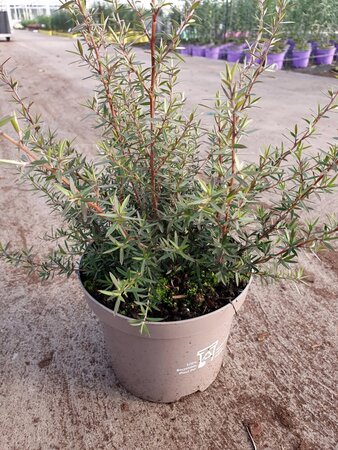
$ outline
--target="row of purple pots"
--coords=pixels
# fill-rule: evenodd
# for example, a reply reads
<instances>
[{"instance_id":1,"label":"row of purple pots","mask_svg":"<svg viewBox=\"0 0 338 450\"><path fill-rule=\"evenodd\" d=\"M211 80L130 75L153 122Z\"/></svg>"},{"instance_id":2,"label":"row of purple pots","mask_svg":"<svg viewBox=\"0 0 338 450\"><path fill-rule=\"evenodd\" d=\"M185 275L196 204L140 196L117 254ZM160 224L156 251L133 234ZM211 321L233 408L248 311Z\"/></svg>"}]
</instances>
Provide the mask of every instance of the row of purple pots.
<instances>
[{"instance_id":1,"label":"row of purple pots","mask_svg":"<svg viewBox=\"0 0 338 450\"><path fill-rule=\"evenodd\" d=\"M231 56L231 53L233 49L234 47L236 52L238 47L239 48L241 52L242 50L245 46L245 44L241 44L240 46L236 46L235 47L233 43L228 43L218 46L212 47L208 47L207 46L205 55L207 58L214 59L228 59L229 57L229 52Z\"/></svg>"},{"instance_id":2,"label":"row of purple pots","mask_svg":"<svg viewBox=\"0 0 338 450\"><path fill-rule=\"evenodd\" d=\"M201 46L197 45L191 46L191 55L194 56L206 57L206 58L218 60L219 59L225 59L226 51L227 47L228 49L229 44L223 44L225 45L215 46Z\"/></svg>"},{"instance_id":3,"label":"row of purple pots","mask_svg":"<svg viewBox=\"0 0 338 450\"><path fill-rule=\"evenodd\" d=\"M192 56L205 57L211 59L225 59L229 48L234 45L230 43L229 43L218 46L196 45L188 45L179 49L180 54L184 56ZM242 48L246 45L244 44L238 47Z\"/></svg>"},{"instance_id":4,"label":"row of purple pots","mask_svg":"<svg viewBox=\"0 0 338 450\"><path fill-rule=\"evenodd\" d=\"M311 42L311 47L304 50L297 50L295 47L295 42L291 39L289 39L284 52L280 53L269 53L267 57L267 65L273 65L277 70L282 69L285 57L286 58L291 61L292 66L295 68L305 68L308 66L311 54L313 53L315 64L331 64L337 52L337 59L338 57L338 43L333 43L332 47L326 48L319 48L317 42ZM205 45L188 45L180 49L180 53L185 56L191 56L206 57L210 59L226 59L230 62L236 62L243 61L245 56L248 62L252 61L252 56L247 54L245 55L245 44L235 45L232 43L212 47ZM259 63L258 57L255 62Z\"/></svg>"},{"instance_id":5,"label":"row of purple pots","mask_svg":"<svg viewBox=\"0 0 338 450\"><path fill-rule=\"evenodd\" d=\"M317 65L324 65L322 64L328 65L332 64L336 52L336 48L334 44L330 47L325 48L321 48L316 41L310 41L311 47L307 50L297 50L293 51L293 59L295 59L295 62L293 62L293 67L300 68L308 67L307 66L309 62L310 56L312 54L314 61Z\"/></svg>"},{"instance_id":6,"label":"row of purple pots","mask_svg":"<svg viewBox=\"0 0 338 450\"><path fill-rule=\"evenodd\" d=\"M224 59L226 58L228 62L238 62L243 60L245 55L245 50L246 44L235 45L230 43L219 46L214 47L194 45L188 46L183 49L179 52L183 55L189 55L202 57L206 57L212 59ZM277 69L281 69L287 48L284 53L278 54L269 54L268 57L268 61L267 61L269 65L274 64ZM260 62L257 60L258 64Z\"/></svg>"}]
</instances>

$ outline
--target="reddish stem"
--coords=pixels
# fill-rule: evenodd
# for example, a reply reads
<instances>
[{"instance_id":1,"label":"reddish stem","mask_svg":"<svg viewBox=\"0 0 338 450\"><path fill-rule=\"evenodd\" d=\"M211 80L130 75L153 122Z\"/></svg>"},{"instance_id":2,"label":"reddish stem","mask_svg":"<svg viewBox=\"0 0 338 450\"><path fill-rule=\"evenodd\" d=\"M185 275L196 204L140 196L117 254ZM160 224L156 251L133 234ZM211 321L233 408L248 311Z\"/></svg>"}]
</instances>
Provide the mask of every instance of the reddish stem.
<instances>
[{"instance_id":1,"label":"reddish stem","mask_svg":"<svg viewBox=\"0 0 338 450\"><path fill-rule=\"evenodd\" d=\"M236 131L237 123L237 118L236 113L237 112L233 111L231 123L232 132L231 137L231 176L232 174L229 184L229 192L232 190L234 182L234 177L236 170L236 150L235 148L237 136L237 129ZM229 220L231 203L230 201L229 203L226 210L225 217L225 223L223 227L222 228L222 236L224 237L227 233L229 228L227 224Z\"/></svg>"},{"instance_id":2,"label":"reddish stem","mask_svg":"<svg viewBox=\"0 0 338 450\"><path fill-rule=\"evenodd\" d=\"M152 0L152 30L150 43L151 57L151 82L149 95L150 99L150 107L151 129L151 134L150 159L149 166L150 170L151 186L151 191L152 207L154 214L157 214L157 206L158 206L156 190L155 158L154 144L155 144L153 139L154 125L153 120L155 116L156 102L155 92L156 76L156 37L157 23L158 9L156 9L156 0Z\"/></svg>"}]
</instances>

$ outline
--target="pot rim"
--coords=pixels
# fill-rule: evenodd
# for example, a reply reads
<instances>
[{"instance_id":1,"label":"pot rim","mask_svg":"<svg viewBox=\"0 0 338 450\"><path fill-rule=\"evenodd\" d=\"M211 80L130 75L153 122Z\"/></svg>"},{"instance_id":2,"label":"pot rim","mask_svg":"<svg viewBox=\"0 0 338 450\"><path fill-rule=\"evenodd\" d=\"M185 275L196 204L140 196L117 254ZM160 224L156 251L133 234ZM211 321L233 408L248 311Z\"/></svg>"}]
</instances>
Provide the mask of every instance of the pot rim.
<instances>
[{"instance_id":1,"label":"pot rim","mask_svg":"<svg viewBox=\"0 0 338 450\"><path fill-rule=\"evenodd\" d=\"M229 308L233 308L237 314L237 311L234 303L243 293L247 292L253 280L253 276L251 276L248 282L243 291L238 294L231 302L216 310L209 313L192 318L188 319L173 321L168 321L156 322L146 321L145 324L157 327L162 327L166 325L181 324L189 323L189 324L207 317L211 317L216 314ZM114 315L112 316L117 317L126 321L134 320L134 318L123 315L119 313L114 313L114 311L101 303L92 296L83 285L80 274L80 270L77 270L76 272L82 289L85 294L98 306L108 313Z\"/></svg>"},{"instance_id":2,"label":"pot rim","mask_svg":"<svg viewBox=\"0 0 338 450\"><path fill-rule=\"evenodd\" d=\"M308 45L310 46L305 49L301 49L293 48L292 51L294 53L305 53L310 52L310 54L312 50L311 45Z\"/></svg>"}]
</instances>

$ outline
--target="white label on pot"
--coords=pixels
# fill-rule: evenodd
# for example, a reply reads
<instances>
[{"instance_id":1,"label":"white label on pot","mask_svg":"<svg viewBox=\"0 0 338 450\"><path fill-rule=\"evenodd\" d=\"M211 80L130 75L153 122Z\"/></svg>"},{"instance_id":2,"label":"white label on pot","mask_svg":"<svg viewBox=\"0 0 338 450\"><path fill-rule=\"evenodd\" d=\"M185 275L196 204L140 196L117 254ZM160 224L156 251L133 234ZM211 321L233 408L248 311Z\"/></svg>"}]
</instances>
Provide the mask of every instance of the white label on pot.
<instances>
[{"instance_id":1,"label":"white label on pot","mask_svg":"<svg viewBox=\"0 0 338 450\"><path fill-rule=\"evenodd\" d=\"M198 351L197 352L197 356L199 360L187 363L186 367L182 368L176 370L179 375L187 374L199 369L203 368L209 361L213 361L216 358L221 354L222 354L225 343L225 341L218 346L218 340L207 347Z\"/></svg>"}]
</instances>

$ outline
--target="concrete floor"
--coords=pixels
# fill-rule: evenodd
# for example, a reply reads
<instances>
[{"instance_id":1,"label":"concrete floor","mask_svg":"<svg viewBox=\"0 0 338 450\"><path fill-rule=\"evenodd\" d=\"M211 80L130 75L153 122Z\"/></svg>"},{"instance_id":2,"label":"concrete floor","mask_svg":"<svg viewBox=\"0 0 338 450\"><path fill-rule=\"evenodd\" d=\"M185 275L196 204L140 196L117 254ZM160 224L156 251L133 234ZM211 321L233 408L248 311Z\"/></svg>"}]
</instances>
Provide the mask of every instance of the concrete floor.
<instances>
[{"instance_id":1,"label":"concrete floor","mask_svg":"<svg viewBox=\"0 0 338 450\"><path fill-rule=\"evenodd\" d=\"M247 301L233 328L223 368L215 383L205 392L195 394L171 405L152 404L133 397L123 389L115 378L107 358L99 325L85 304L75 279L56 279L41 285L23 272L0 264L1 345L0 368L0 450L94 449L145 450L171 449L218 450L248 450L252 448L244 423L254 424L254 436L258 450L335 450L338 440L337 411L337 339L338 255L327 252L320 260L313 256L303 256L302 262L311 278L310 286L300 286L300 293L287 283L265 287L255 282ZM52 128L57 127L62 135L77 138L78 145L88 156L95 153L95 133L83 119L86 113L80 106L93 86L91 81L80 81L86 71L69 64L74 57L64 51L72 49L72 40L18 31L10 43L0 42L0 62L11 56L10 67L16 67L16 76L24 86L24 92L36 102L36 108ZM253 133L247 138L248 148L243 157L253 159L265 144L280 142L283 133L325 98L323 93L329 86L338 87L336 80L294 73L280 72L266 74L256 93L262 97L260 108L253 111ZM58 217L51 217L42 199L29 192L25 186L14 186L12 171L0 168L0 241L11 240L15 246L27 245L46 246L38 237L60 222ZM188 98L187 107L210 101L219 84L219 74L224 63L200 58L188 58L181 75L181 86ZM322 148L337 135L337 115L333 115L320 126L321 135L314 142L315 148ZM338 194L317 201L316 213L338 212ZM6 95L0 91L0 118L13 108L6 103ZM13 157L13 150L0 141L0 157ZM212 117L205 112L203 119L207 125L211 125ZM145 58L143 52L138 50L139 58Z\"/></svg>"}]
</instances>

